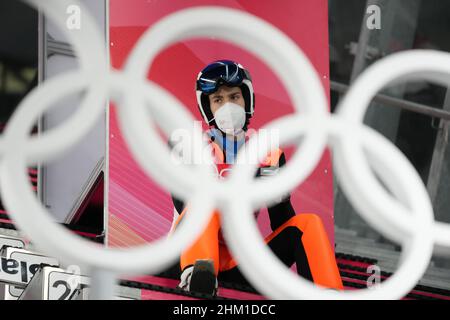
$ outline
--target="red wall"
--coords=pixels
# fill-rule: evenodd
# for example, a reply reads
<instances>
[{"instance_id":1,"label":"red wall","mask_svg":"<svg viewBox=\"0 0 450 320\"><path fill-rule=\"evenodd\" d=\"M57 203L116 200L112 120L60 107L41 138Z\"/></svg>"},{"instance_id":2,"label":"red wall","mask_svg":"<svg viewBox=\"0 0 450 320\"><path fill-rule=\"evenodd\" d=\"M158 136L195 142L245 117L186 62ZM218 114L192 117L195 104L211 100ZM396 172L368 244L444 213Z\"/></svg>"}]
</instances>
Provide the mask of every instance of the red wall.
<instances>
[{"instance_id":1,"label":"red wall","mask_svg":"<svg viewBox=\"0 0 450 320\"><path fill-rule=\"evenodd\" d=\"M121 67L138 39L146 29L163 17L178 10L194 6L209 5L218 5L243 10L260 17L278 27L300 46L312 62L322 79L326 92L329 92L328 11L326 0L266 0L262 1L248 0L169 0L110 0L110 45L112 65L117 68ZM163 86L185 104L197 119L201 120L196 104L194 87L197 74L209 62L219 59L229 59L238 61L249 70L253 78L256 97L256 109L250 127L257 129L274 119L294 111L286 92L275 73L254 56L229 43L203 39L180 42L160 53L149 71L149 78ZM122 139L117 125L114 107L111 107L110 120L109 163L109 221L108 242L110 246L129 246L153 240L167 233L171 225L173 210L172 202L167 192L160 188L147 177L132 158ZM296 189L292 195L292 203L297 213L318 213L322 218L333 243L333 187L331 161L327 152L315 171L308 180ZM258 222L264 236L270 232L267 216L263 211ZM288 162L292 150L285 148Z\"/></svg>"}]
</instances>

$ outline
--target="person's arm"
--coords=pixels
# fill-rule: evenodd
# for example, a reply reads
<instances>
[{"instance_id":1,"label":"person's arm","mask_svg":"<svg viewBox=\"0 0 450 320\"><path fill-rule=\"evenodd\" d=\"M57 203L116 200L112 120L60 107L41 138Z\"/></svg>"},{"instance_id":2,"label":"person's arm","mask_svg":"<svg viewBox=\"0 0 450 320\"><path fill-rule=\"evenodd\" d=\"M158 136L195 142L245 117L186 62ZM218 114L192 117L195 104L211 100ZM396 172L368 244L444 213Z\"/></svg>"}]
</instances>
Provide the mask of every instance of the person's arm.
<instances>
[{"instance_id":1,"label":"person's arm","mask_svg":"<svg viewBox=\"0 0 450 320\"><path fill-rule=\"evenodd\" d=\"M296 215L291 203L290 198L290 194L289 194L279 202L267 208L269 216L271 228L274 232L278 228L283 224ZM284 153L282 153L279 160L279 166L280 168L285 165L286 161Z\"/></svg>"}]
</instances>

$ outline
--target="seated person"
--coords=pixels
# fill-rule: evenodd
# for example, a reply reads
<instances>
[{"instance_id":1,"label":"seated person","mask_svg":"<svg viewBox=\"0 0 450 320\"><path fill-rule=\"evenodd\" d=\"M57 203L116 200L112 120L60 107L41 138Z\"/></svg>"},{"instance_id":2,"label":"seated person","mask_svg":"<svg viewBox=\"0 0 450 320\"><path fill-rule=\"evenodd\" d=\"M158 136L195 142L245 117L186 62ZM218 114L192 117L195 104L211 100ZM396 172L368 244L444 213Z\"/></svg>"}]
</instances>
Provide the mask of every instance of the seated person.
<instances>
[{"instance_id":1,"label":"seated person","mask_svg":"<svg viewBox=\"0 0 450 320\"><path fill-rule=\"evenodd\" d=\"M222 60L211 63L199 73L196 87L198 104L203 119L212 128L208 134L218 169L219 175L234 163L238 150L244 145L248 126L254 113L255 99L250 73L239 64L229 60ZM271 228L273 232L264 240L279 259L289 268L295 263L299 275L321 286L339 290L343 288L333 249L330 244L320 217L314 214L296 214L290 202L290 194L268 209ZM218 284L217 279L223 281L248 284L240 272L221 235L220 212L214 212L209 224L196 242L181 255L180 260L181 281L179 287L187 291L194 291L212 295L216 295ZM261 165L257 175L264 175L265 169L282 167L286 162L283 150L277 149L272 151ZM183 202L173 197L175 209L174 229L189 210Z\"/></svg>"}]
</instances>

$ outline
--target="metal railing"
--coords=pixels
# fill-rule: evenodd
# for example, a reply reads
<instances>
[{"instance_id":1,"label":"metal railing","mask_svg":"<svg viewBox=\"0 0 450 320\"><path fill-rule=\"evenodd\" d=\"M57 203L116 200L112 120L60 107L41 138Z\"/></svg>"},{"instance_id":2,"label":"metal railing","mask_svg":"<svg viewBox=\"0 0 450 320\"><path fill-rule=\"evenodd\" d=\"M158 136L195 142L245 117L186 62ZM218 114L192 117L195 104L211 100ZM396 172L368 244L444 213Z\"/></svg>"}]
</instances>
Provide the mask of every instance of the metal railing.
<instances>
[{"instance_id":1,"label":"metal railing","mask_svg":"<svg viewBox=\"0 0 450 320\"><path fill-rule=\"evenodd\" d=\"M383 104L383 105L395 107L414 112L432 117L450 121L450 112L439 109L434 108L426 105L392 97L387 95L382 94L378 94L374 97L373 101ZM330 81L330 86L331 90L339 93L344 94L349 90L349 86L335 81Z\"/></svg>"}]
</instances>

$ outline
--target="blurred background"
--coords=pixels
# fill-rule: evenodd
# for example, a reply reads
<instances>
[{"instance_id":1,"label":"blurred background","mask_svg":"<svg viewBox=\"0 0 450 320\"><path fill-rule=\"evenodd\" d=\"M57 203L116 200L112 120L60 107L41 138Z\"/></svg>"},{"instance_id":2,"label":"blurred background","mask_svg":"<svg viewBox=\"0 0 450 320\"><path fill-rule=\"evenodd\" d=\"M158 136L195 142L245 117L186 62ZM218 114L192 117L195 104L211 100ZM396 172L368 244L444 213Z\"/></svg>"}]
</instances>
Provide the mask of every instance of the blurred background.
<instances>
[{"instance_id":1,"label":"blurred background","mask_svg":"<svg viewBox=\"0 0 450 320\"><path fill-rule=\"evenodd\" d=\"M333 111L347 89L366 68L378 60L393 53L413 49L429 49L450 52L450 2L442 0L421 1L417 0L388 0L366 1L352 0L348 1L336 0L329 0L330 62L332 107ZM365 117L365 123L380 132L394 143L410 160L426 185L434 207L436 220L450 223L450 151L448 147L448 136L450 109L450 92L447 88L423 81L405 83L387 88L374 99ZM341 191L339 185L335 182L335 220L337 235L336 243L339 247L339 238L346 239L345 233L375 240L374 248L396 248L396 246L382 246L388 242L372 229L358 216ZM381 29L369 30L366 22L372 14L366 11L370 5L378 5L381 10ZM446 259L435 258L432 265L449 268L450 264ZM353 240L356 249L358 242Z\"/></svg>"}]
</instances>

